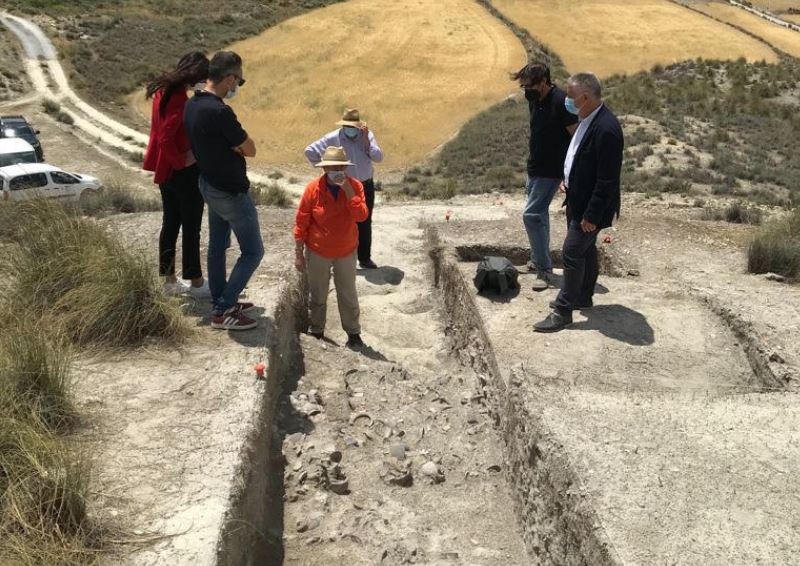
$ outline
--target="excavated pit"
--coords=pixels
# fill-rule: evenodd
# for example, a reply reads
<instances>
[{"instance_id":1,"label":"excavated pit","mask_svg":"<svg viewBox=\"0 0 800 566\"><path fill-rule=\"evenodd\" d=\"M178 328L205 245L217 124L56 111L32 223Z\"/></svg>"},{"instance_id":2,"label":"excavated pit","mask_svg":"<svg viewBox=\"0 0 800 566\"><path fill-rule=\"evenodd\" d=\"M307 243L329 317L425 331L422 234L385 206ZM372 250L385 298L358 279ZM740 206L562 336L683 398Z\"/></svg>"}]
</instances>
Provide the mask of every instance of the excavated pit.
<instances>
[{"instance_id":1,"label":"excavated pit","mask_svg":"<svg viewBox=\"0 0 800 566\"><path fill-rule=\"evenodd\" d=\"M464 264L486 254L502 255L523 264L528 254L509 246L444 246L435 227L425 229L425 242L434 286L439 290L433 294L450 357L456 358L484 402L486 416L500 442L501 458L497 466L514 503L514 521L526 548L528 558L505 563L588 565L615 565L627 562L631 557L622 558L606 527L595 506L595 496L584 482L585 470L578 470L559 433L555 432L547 419L548 399L532 397L526 387L526 376L514 370L502 370L464 270ZM404 543L388 547L381 555L365 554L359 529L369 529L368 525L350 521L333 506L331 513L344 524L337 540L319 535L300 540L294 530L305 532L286 502L297 502L295 472L304 470L301 455L319 424L293 410L297 394L307 395L309 384L298 386L307 370L304 350L309 349L312 367L330 353L299 333L305 326L305 294L296 286L288 292L276 318L278 337L270 347L270 388L265 402L262 426L252 440L237 492L220 546L219 564L295 564L350 558L352 563L427 563L422 548ZM752 383L739 388L744 393L776 387L771 375L757 371L758 352L743 344L755 375ZM351 379L410 373L398 361L384 373L372 369L348 370L336 366L331 372ZM327 410L349 412L333 386L329 390L317 384ZM612 276L627 273L612 257L603 256L603 274ZM402 307L410 315L425 311L424 300ZM369 462L346 459L347 465L365 467ZM650 394L649 402L661 393Z\"/></svg>"}]
</instances>

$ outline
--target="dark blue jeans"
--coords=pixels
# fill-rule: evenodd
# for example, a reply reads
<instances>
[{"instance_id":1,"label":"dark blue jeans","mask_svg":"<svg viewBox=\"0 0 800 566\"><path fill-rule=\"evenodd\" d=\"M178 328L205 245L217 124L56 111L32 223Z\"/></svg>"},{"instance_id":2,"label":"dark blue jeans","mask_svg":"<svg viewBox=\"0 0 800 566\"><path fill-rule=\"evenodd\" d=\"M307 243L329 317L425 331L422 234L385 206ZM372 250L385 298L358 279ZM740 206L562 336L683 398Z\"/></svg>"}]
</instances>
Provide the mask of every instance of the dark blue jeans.
<instances>
[{"instance_id":1,"label":"dark blue jeans","mask_svg":"<svg viewBox=\"0 0 800 566\"><path fill-rule=\"evenodd\" d=\"M596 242L599 230L588 233L582 231L579 220L569 220L568 225L568 230L562 249L564 267L562 288L556 300L556 310L562 314L571 313L575 305L587 304L592 299L599 272L599 266Z\"/></svg>"},{"instance_id":2,"label":"dark blue jeans","mask_svg":"<svg viewBox=\"0 0 800 566\"><path fill-rule=\"evenodd\" d=\"M208 207L209 231L209 239L207 267L209 288L211 293L214 313L220 314L237 303L240 295L258 266L264 254L263 242L260 231L257 212L251 197L248 193L230 193L216 189L201 176L199 184L201 193ZM230 245L231 230L236 237L241 252L228 279L226 277L226 252Z\"/></svg>"}]
</instances>

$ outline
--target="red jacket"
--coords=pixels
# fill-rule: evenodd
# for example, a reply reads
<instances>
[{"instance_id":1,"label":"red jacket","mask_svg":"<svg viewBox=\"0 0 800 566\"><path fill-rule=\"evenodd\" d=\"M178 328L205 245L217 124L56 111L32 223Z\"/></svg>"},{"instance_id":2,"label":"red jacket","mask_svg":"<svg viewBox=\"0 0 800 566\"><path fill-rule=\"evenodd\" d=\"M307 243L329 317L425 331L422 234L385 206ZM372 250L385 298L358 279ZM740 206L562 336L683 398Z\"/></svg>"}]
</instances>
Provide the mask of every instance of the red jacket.
<instances>
[{"instance_id":1,"label":"red jacket","mask_svg":"<svg viewBox=\"0 0 800 566\"><path fill-rule=\"evenodd\" d=\"M347 177L356 194L348 200L344 190L340 189L335 201L328 187L326 175L324 175L308 184L301 199L296 216L296 221L293 232L295 240L304 242L309 249L320 256L331 259L345 257L354 252L358 245L358 228L356 223L366 220L369 213L365 202L363 184L355 178Z\"/></svg>"},{"instance_id":2,"label":"red jacket","mask_svg":"<svg viewBox=\"0 0 800 566\"><path fill-rule=\"evenodd\" d=\"M144 158L143 169L154 172L154 183L159 184L165 183L171 178L173 171L186 168L186 159L185 155L191 148L183 123L184 106L188 99L185 89L178 88L170 97L163 115L159 111L163 90L157 91L153 98L151 120L151 128L148 146Z\"/></svg>"}]
</instances>

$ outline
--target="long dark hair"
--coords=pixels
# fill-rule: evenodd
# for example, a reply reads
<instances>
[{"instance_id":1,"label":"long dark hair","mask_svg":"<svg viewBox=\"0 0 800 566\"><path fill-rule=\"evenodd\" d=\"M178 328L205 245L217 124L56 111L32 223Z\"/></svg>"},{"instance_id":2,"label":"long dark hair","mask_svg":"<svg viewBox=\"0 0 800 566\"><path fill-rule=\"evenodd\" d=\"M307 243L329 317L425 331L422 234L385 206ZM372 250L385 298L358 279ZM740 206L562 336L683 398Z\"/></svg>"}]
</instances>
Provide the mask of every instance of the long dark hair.
<instances>
[{"instance_id":1,"label":"long dark hair","mask_svg":"<svg viewBox=\"0 0 800 566\"><path fill-rule=\"evenodd\" d=\"M163 94L160 103L159 111L162 116L171 97L177 90L186 88L186 86L208 79L209 61L205 53L195 51L186 54L181 57L174 70L166 71L149 83L146 90L146 98L152 98L158 91L163 89Z\"/></svg>"}]
</instances>

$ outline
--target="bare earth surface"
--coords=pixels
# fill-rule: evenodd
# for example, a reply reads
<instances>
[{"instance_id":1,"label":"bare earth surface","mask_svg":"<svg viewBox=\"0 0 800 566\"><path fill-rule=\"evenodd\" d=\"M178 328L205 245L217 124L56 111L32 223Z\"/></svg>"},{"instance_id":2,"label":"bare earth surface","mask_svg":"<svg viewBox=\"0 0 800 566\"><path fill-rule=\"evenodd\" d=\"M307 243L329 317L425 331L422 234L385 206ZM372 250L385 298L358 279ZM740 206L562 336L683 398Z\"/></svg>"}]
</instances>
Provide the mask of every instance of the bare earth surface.
<instances>
[{"instance_id":1,"label":"bare earth surface","mask_svg":"<svg viewBox=\"0 0 800 566\"><path fill-rule=\"evenodd\" d=\"M577 314L572 328L553 335L533 334L531 324L545 315L556 290L534 293L523 275L521 293L509 301L475 296L499 363L511 387L521 388L533 410L543 413L549 427L560 438L609 537L624 562L639 564L790 564L798 560L800 513L800 483L791 471L800 463L797 397L798 289L742 273L743 228L688 220L696 210L671 208L633 196L626 198L627 212L606 249L610 255L638 265L641 277L602 277L594 308ZM785 389L755 376L738 339L722 319L710 311L703 300L707 295L750 324L755 334L784 360L774 371L791 377L784 380ZM510 221L490 224L457 221L440 228L451 244L490 242L524 246L525 234L518 229L517 203L510 203ZM553 247L559 246L564 217L555 217ZM464 277L473 277L475 263L464 263Z\"/></svg>"},{"instance_id":2,"label":"bare earth surface","mask_svg":"<svg viewBox=\"0 0 800 566\"><path fill-rule=\"evenodd\" d=\"M428 262L417 217L423 213L444 212L441 206L381 209L374 256L381 264L380 270L360 272L358 279L365 342L371 347L360 354L342 348L343 338L333 292L328 307L327 341L303 337L305 373L284 412L287 499L285 513L285 564L311 565L344 562L348 564L524 564L529 562L516 525L509 488L503 478L503 454L482 397L476 393L476 377L458 365L448 354L427 267ZM334 476L327 455L334 451L342 455L339 468L349 481L350 495L338 495L325 488L320 476ZM308 410L307 399L320 402L322 406Z\"/></svg>"},{"instance_id":3,"label":"bare earth surface","mask_svg":"<svg viewBox=\"0 0 800 566\"><path fill-rule=\"evenodd\" d=\"M93 461L93 490L98 496L92 507L108 526L118 526L126 540L151 543L119 547L118 552L104 559L106 564L215 564L216 546L244 443L253 428L264 393L264 382L256 381L253 366L263 359L272 328L270 323L278 296L291 275L292 242L289 230L292 212L265 208L262 212L262 232L267 250L262 269L248 287L248 299L258 305L259 329L237 335L211 330L206 317L208 306L190 303L190 321L198 327L186 345L176 348L153 347L116 356L105 354L86 359L80 364L78 388L79 408L88 423L80 439ZM114 216L104 222L133 248L145 251L155 261L160 213Z\"/></svg>"}]
</instances>

